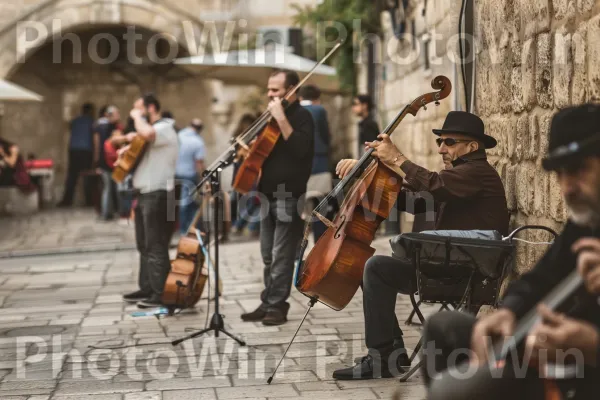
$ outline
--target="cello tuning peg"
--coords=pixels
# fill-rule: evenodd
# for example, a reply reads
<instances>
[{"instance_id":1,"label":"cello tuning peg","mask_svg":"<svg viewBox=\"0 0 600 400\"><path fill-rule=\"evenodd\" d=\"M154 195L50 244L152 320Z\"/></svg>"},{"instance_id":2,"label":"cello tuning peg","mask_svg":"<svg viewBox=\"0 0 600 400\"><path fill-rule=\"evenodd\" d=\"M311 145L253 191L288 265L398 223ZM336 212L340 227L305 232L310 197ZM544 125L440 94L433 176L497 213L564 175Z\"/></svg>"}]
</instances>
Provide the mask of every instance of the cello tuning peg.
<instances>
[{"instance_id":1,"label":"cello tuning peg","mask_svg":"<svg viewBox=\"0 0 600 400\"><path fill-rule=\"evenodd\" d=\"M436 106L439 106L440 104L440 102L436 100L435 103Z\"/></svg>"},{"instance_id":2,"label":"cello tuning peg","mask_svg":"<svg viewBox=\"0 0 600 400\"><path fill-rule=\"evenodd\" d=\"M423 109L426 110L427 110L427 106L425 105L423 105Z\"/></svg>"}]
</instances>

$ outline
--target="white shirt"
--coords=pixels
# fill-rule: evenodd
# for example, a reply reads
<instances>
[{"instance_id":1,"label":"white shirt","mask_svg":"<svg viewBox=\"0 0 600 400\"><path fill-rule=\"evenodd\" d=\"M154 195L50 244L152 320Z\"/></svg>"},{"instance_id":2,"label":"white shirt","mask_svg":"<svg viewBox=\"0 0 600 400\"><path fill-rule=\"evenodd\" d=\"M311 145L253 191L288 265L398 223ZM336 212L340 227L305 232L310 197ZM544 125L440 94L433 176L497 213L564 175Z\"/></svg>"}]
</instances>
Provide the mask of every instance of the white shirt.
<instances>
[{"instance_id":1,"label":"white shirt","mask_svg":"<svg viewBox=\"0 0 600 400\"><path fill-rule=\"evenodd\" d=\"M174 128L174 120L166 118L160 120L153 124L156 135L154 142L149 144L142 158L133 175L133 186L142 193L147 193L160 190L173 190L175 185L175 172L178 154L178 141L177 134Z\"/></svg>"}]
</instances>

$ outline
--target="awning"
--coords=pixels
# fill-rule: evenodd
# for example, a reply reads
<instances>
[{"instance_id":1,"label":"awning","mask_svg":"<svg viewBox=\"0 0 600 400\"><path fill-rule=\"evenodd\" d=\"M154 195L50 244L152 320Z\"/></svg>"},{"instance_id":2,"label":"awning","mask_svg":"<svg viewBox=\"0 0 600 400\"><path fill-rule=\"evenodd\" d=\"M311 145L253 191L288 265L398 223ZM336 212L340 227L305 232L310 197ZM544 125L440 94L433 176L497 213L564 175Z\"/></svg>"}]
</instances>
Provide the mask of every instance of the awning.
<instances>
[{"instance_id":1,"label":"awning","mask_svg":"<svg viewBox=\"0 0 600 400\"><path fill-rule=\"evenodd\" d=\"M41 95L10 82L0 79L0 102L5 101L41 101L44 99Z\"/></svg>"},{"instance_id":2,"label":"awning","mask_svg":"<svg viewBox=\"0 0 600 400\"><path fill-rule=\"evenodd\" d=\"M225 52L177 59L174 63L196 75L209 79L218 79L228 83L239 84L251 84L261 86L266 86L269 76L274 69L282 68L297 71L301 79L313 68L316 62L292 53L277 51L267 51L261 49L255 50ZM307 82L315 85L325 92L339 92L339 85L335 68L321 64Z\"/></svg>"}]
</instances>

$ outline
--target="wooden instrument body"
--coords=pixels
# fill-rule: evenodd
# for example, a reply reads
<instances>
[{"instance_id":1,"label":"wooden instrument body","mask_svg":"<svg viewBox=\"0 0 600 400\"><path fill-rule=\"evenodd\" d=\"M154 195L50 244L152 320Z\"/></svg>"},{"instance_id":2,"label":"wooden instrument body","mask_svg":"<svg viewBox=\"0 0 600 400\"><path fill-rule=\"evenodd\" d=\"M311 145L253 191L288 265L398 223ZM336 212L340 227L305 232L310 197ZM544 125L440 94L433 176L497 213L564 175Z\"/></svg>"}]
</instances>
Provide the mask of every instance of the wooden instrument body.
<instances>
[{"instance_id":1,"label":"wooden instrument body","mask_svg":"<svg viewBox=\"0 0 600 400\"><path fill-rule=\"evenodd\" d=\"M123 182L128 175L133 172L141 160L147 147L148 143L142 136L138 134L134 138L129 145L129 149L122 154L118 159L116 164L113 169L112 178L115 182L119 183Z\"/></svg>"},{"instance_id":2,"label":"wooden instrument body","mask_svg":"<svg viewBox=\"0 0 600 400\"><path fill-rule=\"evenodd\" d=\"M260 172L264 162L275 146L281 134L278 126L274 119L271 119L262 132L255 140L247 156L240 166L233 184L233 188L238 192L242 194L246 194L252 190L253 186L260 176Z\"/></svg>"},{"instance_id":3,"label":"wooden instrument body","mask_svg":"<svg viewBox=\"0 0 600 400\"><path fill-rule=\"evenodd\" d=\"M185 308L192 307L197 303L201 296L207 279L207 275L203 268L205 259L195 234L188 232L188 234L180 239L177 249L177 255L175 259L171 261L171 270L168 275L165 284L161 300L165 305L179 308Z\"/></svg>"},{"instance_id":4,"label":"wooden instrument body","mask_svg":"<svg viewBox=\"0 0 600 400\"><path fill-rule=\"evenodd\" d=\"M305 295L316 298L321 302L336 310L341 310L350 302L362 282L364 266L367 260L376 252L370 245L381 222L386 219L395 203L401 188L401 179L390 169L380 162L373 161L353 186L344 201L333 223L317 242L307 257L297 279L297 288Z\"/></svg>"}]
</instances>

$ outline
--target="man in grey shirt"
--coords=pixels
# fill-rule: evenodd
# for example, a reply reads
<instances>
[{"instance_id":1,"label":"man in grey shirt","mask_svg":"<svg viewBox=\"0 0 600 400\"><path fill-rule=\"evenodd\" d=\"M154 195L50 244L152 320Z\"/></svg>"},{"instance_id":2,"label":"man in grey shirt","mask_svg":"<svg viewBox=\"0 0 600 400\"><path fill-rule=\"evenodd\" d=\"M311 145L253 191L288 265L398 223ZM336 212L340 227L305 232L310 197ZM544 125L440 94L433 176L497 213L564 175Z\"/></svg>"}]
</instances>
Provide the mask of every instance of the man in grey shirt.
<instances>
[{"instance_id":1,"label":"man in grey shirt","mask_svg":"<svg viewBox=\"0 0 600 400\"><path fill-rule=\"evenodd\" d=\"M159 101L153 95L147 95L137 100L130 114L135 124L136 132L128 134L128 139L132 140L135 135L142 135L148 143L144 154L133 175L133 186L137 193L137 204L135 210L135 226L137 247L140 254L139 290L122 296L126 302L137 302L138 308L150 308L162 305L161 298L166 278L170 270L170 263L168 249L172 228L173 218L169 218L169 198L174 200L174 181L176 164L178 153L178 143L177 134L173 126L173 120L161 118Z\"/></svg>"}]
</instances>

